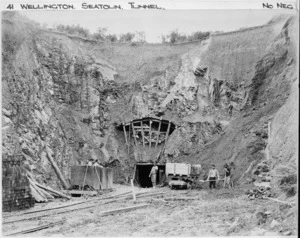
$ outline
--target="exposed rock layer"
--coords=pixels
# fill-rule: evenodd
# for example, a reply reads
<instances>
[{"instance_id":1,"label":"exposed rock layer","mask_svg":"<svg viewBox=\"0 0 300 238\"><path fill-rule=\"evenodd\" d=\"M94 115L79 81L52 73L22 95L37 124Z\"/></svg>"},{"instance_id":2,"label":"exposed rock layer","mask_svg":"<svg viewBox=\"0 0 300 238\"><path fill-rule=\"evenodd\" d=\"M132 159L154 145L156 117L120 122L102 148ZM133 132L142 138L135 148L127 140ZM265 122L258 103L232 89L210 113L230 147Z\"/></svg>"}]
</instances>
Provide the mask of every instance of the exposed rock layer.
<instances>
[{"instance_id":1,"label":"exposed rock layer","mask_svg":"<svg viewBox=\"0 0 300 238\"><path fill-rule=\"evenodd\" d=\"M281 151L281 161L294 161L297 148L287 141L295 126L295 114L290 113L283 127L278 126L284 118L284 110L290 111L294 99L298 93L290 94L290 89L297 78L296 72L297 60L295 53L295 18L287 19L273 22L264 26L232 33L216 35L201 42L182 45L141 45L135 46L103 43L87 42L61 34L45 31L16 15L3 13L3 68L2 87L3 99L2 116L3 152L12 155L21 153L29 171L34 174L37 180L54 186L61 186L47 157L47 152L53 157L65 178L70 178L70 166L92 159L98 159L102 164L115 167L115 181L125 181L132 175L134 164L141 148L134 148L133 141L129 149L125 144L123 132L116 129L116 124L147 116L161 116L176 123L179 127L171 135L164 148L162 160L191 162L202 164L205 171L211 163L215 163L220 170L226 161L236 168L234 174L235 181L242 182L241 178L252 172L251 168L266 158L265 149L267 145L269 159L276 159L277 150ZM291 95L288 104L275 114ZM156 157L160 150L147 153ZM268 131L270 121L272 141ZM145 160L152 160L148 155ZM281 140L273 140L279 136Z\"/></svg>"}]
</instances>

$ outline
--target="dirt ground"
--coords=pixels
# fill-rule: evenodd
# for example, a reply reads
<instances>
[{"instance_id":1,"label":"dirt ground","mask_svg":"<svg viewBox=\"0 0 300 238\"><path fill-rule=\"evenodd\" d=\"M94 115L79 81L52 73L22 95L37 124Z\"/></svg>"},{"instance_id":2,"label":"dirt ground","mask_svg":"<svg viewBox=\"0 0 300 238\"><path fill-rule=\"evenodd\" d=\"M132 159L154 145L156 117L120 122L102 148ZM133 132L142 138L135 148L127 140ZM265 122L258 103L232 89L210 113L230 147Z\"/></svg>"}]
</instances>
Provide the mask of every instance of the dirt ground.
<instances>
[{"instance_id":1,"label":"dirt ground","mask_svg":"<svg viewBox=\"0 0 300 238\"><path fill-rule=\"evenodd\" d=\"M253 235L257 236L264 235L280 236L284 234L295 235L295 227L287 227L278 217L278 211L282 211L281 204L273 201L262 199L249 200L244 192L245 188L238 187L231 189L222 189L210 190L206 189L198 190L172 190L167 187L153 189L151 188L146 189L136 188L136 192L166 192L166 193L151 197L137 198L136 202L131 199L117 201L110 203L101 205L101 199L95 206L91 208L59 214L55 214L55 211L51 211L52 216L36 217L42 213L34 213L31 215L32 219L13 223L3 224L2 229L4 235L66 219L63 224L54 226L49 228L32 233L22 234L22 236L212 236ZM50 203L38 204L31 210L8 213L3 213L3 222L27 216L21 214L25 212L69 204L87 199L82 197L72 199L72 201L61 201L57 199ZM121 208L139 205L141 204L149 204L149 206L130 211L103 216L100 212ZM129 186L118 186L114 191L106 195L102 195L103 197L121 193L132 190ZM268 217L262 224L258 225L259 219L259 215L262 211L268 213ZM90 203L76 206L79 207L89 206ZM279 222L272 225L274 219ZM175 200L177 199L188 199L186 200Z\"/></svg>"}]
</instances>

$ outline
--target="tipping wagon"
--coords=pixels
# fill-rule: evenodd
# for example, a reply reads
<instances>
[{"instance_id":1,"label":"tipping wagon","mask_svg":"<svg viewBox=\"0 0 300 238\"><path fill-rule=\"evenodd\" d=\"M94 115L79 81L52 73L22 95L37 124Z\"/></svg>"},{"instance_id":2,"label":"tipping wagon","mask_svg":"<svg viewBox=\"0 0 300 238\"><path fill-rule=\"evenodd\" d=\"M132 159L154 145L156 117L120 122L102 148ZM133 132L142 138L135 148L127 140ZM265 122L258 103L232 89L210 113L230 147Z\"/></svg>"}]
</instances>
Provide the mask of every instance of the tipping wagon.
<instances>
[{"instance_id":1,"label":"tipping wagon","mask_svg":"<svg viewBox=\"0 0 300 238\"><path fill-rule=\"evenodd\" d=\"M71 190L68 190L68 193L76 196L77 195L81 196L82 195L97 195L100 190L105 190L112 189L113 185L113 169L109 168L97 166L83 165L76 166L71 166L71 177L70 181L71 185Z\"/></svg>"},{"instance_id":2,"label":"tipping wagon","mask_svg":"<svg viewBox=\"0 0 300 238\"><path fill-rule=\"evenodd\" d=\"M191 187L195 180L199 178L201 171L201 165L197 164L177 163L166 163L166 174L167 180L171 189L176 188L187 188Z\"/></svg>"}]
</instances>

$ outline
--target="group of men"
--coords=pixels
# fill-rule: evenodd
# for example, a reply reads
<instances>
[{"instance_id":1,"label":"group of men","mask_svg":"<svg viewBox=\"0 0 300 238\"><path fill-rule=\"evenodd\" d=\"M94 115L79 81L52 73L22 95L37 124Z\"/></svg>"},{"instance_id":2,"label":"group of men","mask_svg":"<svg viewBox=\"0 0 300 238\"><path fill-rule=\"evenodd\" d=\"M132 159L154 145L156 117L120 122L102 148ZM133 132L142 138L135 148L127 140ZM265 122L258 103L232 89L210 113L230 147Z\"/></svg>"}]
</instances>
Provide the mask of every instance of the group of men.
<instances>
[{"instance_id":1,"label":"group of men","mask_svg":"<svg viewBox=\"0 0 300 238\"><path fill-rule=\"evenodd\" d=\"M220 180L220 178L218 170L216 169L214 164L212 164L212 168L209 171L208 176L206 181L210 182L209 183L209 189L216 188L216 182ZM224 178L224 189L227 185L229 189L230 188L231 188L230 182L231 170L227 163L224 166L225 177ZM150 172L149 176L153 185L153 188L157 187L156 186L157 175L158 169L158 167L155 162Z\"/></svg>"},{"instance_id":2,"label":"group of men","mask_svg":"<svg viewBox=\"0 0 300 238\"><path fill-rule=\"evenodd\" d=\"M216 188L216 181L219 181L220 179L218 170L216 169L214 164L212 164L212 168L209 171L208 176L206 181L210 182L209 183L209 189ZM224 178L224 187L225 189L226 185L230 188L231 188L230 181L231 170L227 163L224 166L225 177Z\"/></svg>"}]
</instances>

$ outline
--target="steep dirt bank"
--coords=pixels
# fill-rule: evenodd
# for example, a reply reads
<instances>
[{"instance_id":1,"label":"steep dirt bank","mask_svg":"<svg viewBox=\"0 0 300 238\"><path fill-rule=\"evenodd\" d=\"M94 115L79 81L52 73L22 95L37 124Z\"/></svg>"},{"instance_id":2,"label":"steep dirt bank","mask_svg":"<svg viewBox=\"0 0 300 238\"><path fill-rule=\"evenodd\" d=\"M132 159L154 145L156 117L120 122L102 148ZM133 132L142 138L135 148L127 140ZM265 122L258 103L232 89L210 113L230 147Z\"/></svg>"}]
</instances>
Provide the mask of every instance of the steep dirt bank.
<instances>
[{"instance_id":1,"label":"steep dirt bank","mask_svg":"<svg viewBox=\"0 0 300 238\"><path fill-rule=\"evenodd\" d=\"M222 83L220 87L213 87L216 94L210 94L211 77L217 74L222 61L220 56L219 63L214 61L212 70L208 66L208 74L201 79L206 83L200 85L204 87L201 99L206 103L200 104L198 99L198 105L203 108L193 115L188 117L192 119L188 125L181 128L171 136L166 149L170 159L174 161L186 161L194 163L201 162L206 171L211 163L215 163L220 170L225 162L229 163L235 168L234 177L235 182L245 182L245 175L251 175L254 171L255 165L266 158L265 149L268 142L268 126L281 106L285 103L289 95L293 82L297 81L297 67L295 53L296 48L292 39L295 31L295 19L290 19L280 24L281 28L278 31L278 25L268 26L269 43L260 43L256 50L252 49L254 56L257 49L256 60L242 65L236 62L237 68L232 65L227 67L238 70L240 66L244 67L243 72L253 72L248 75L241 75L235 79L225 74L224 78L216 79L217 84ZM258 28L258 33L253 30L244 32L244 37L254 39L251 34L260 34L263 28ZM220 36L219 41L228 43L235 33ZM207 51L203 55L209 55L213 45L222 45L215 42L218 38L212 38ZM245 57L245 63L248 58L236 51L237 57ZM228 52L225 62L235 59L229 57ZM185 145L180 144L183 136L186 140ZM232 104L232 112L227 111ZM296 148L292 148L292 153L296 153ZM288 158L290 154L284 154L284 158ZM196 127L197 117L200 123ZM296 128L291 122L290 128ZM180 157L180 148L184 148L182 152ZM273 37L270 32L273 27ZM215 130L210 129L215 124ZM179 146L174 146L174 140ZM205 65L201 60L200 65ZM240 44L237 40L234 44ZM264 51L260 47L264 46ZM172 159L174 152L176 155ZM202 129L194 130L202 127Z\"/></svg>"}]
</instances>

